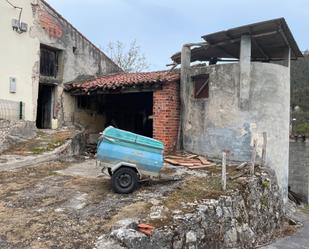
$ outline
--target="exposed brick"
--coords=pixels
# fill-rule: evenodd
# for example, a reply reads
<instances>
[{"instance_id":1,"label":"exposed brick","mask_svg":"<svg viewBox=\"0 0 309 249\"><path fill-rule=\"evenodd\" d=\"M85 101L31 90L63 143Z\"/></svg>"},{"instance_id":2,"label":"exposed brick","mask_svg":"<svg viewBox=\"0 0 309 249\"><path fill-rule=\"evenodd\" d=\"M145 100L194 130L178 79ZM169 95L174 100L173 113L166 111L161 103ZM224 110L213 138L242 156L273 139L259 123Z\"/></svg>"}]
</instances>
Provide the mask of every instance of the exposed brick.
<instances>
[{"instance_id":1,"label":"exposed brick","mask_svg":"<svg viewBox=\"0 0 309 249\"><path fill-rule=\"evenodd\" d=\"M63 32L62 27L57 18L56 18L50 14L43 8L41 8L39 14L39 18L40 26L48 33L50 37L55 38L60 38L63 36Z\"/></svg>"},{"instance_id":2,"label":"exposed brick","mask_svg":"<svg viewBox=\"0 0 309 249\"><path fill-rule=\"evenodd\" d=\"M153 95L153 136L154 138L162 141L165 145L165 152L170 152L174 150L176 145L178 134L180 102L179 95L179 81L172 81L164 84L162 89L155 91Z\"/></svg>"}]
</instances>

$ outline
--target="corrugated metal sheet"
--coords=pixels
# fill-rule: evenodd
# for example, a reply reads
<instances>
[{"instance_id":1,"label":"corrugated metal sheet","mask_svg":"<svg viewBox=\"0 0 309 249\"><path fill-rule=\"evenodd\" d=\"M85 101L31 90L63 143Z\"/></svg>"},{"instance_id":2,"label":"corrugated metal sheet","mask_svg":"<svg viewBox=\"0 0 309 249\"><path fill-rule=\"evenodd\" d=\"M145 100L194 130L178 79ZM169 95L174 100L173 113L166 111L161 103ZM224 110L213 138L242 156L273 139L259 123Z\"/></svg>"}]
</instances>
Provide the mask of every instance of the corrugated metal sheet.
<instances>
[{"instance_id":1,"label":"corrugated metal sheet","mask_svg":"<svg viewBox=\"0 0 309 249\"><path fill-rule=\"evenodd\" d=\"M240 48L240 39L242 35L251 35L252 39L252 60L260 61L269 60L280 60L284 58L284 54L283 52L285 48L290 47L291 49L291 58L296 59L303 56L284 18L281 18L247 25L231 29L210 34L201 37L206 40L207 45L192 49L191 57L191 61L208 61L211 57L220 58L239 58ZM171 57L175 62L180 63L181 53L177 53Z\"/></svg>"}]
</instances>

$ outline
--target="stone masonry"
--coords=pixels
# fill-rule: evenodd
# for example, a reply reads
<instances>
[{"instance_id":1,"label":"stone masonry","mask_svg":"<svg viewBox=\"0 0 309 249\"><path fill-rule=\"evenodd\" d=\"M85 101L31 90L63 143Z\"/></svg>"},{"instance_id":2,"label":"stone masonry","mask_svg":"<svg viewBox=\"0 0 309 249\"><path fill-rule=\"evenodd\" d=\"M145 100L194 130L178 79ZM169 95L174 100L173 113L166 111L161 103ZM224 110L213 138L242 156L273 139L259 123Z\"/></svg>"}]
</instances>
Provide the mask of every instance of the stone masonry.
<instances>
[{"instance_id":1,"label":"stone masonry","mask_svg":"<svg viewBox=\"0 0 309 249\"><path fill-rule=\"evenodd\" d=\"M34 122L19 120L21 121L12 121L0 119L0 153L5 150L9 148L12 145L19 142L35 137L36 133L36 128Z\"/></svg>"},{"instance_id":2,"label":"stone masonry","mask_svg":"<svg viewBox=\"0 0 309 249\"><path fill-rule=\"evenodd\" d=\"M169 248L177 249L218 248L253 248L272 239L282 224L283 218L283 201L273 173L260 172L262 173L254 177L243 177L239 179L242 183L243 188L235 191L230 195L221 196L217 199L205 199L191 203L184 203L176 209L170 211L170 222L166 222L159 227L156 227L153 234L149 237L137 231L137 224L143 223L144 219L138 220L130 219L122 220L115 224L110 234L104 235L99 238L96 244L96 249L133 248L146 248L150 249ZM166 207L160 206L160 200L151 207L149 216L152 216L151 210L155 210L156 213ZM150 220L148 224L152 224Z\"/></svg>"}]
</instances>

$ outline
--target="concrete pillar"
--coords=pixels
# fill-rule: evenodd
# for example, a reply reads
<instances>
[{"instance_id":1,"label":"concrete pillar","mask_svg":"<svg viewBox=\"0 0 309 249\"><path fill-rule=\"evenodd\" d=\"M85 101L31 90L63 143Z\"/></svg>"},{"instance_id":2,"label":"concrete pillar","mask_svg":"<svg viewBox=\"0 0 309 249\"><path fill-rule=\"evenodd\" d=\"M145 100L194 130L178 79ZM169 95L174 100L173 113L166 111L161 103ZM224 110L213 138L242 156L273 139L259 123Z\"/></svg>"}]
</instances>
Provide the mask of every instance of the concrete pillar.
<instances>
[{"instance_id":1,"label":"concrete pillar","mask_svg":"<svg viewBox=\"0 0 309 249\"><path fill-rule=\"evenodd\" d=\"M289 47L284 50L284 54L285 66L287 66L290 70L291 58L291 50Z\"/></svg>"},{"instance_id":2,"label":"concrete pillar","mask_svg":"<svg viewBox=\"0 0 309 249\"><path fill-rule=\"evenodd\" d=\"M288 72L288 79L289 83L288 92L285 97L289 104L289 107L290 107L290 75L291 55L291 50L288 46L285 51L285 60ZM285 181L286 185L284 186L283 187L283 197L284 203L287 203L288 201L288 185L289 179L288 181L289 173L289 169L290 165L288 165L285 169L284 175L285 177ZM289 133L290 115L290 108L289 108L287 106L286 110L284 110L286 113L287 120L286 121L287 123L286 126L288 128L281 131L282 135L288 138L289 137ZM287 141L286 147L287 145L287 151L289 151L289 142ZM289 153L287 153L287 162L289 162Z\"/></svg>"},{"instance_id":3,"label":"concrete pillar","mask_svg":"<svg viewBox=\"0 0 309 249\"><path fill-rule=\"evenodd\" d=\"M250 83L251 79L250 75L251 69L251 37L248 35L244 35L241 37L240 48L240 74L239 95L239 105L240 109L244 110L248 110L249 106L250 88Z\"/></svg>"},{"instance_id":4,"label":"concrete pillar","mask_svg":"<svg viewBox=\"0 0 309 249\"><path fill-rule=\"evenodd\" d=\"M180 88L180 123L178 141L177 145L177 149L183 150L182 149L184 148L183 144L183 140L184 122L186 114L186 104L185 104L189 95L188 90L187 92L189 82L190 80L190 73L191 51L190 46L186 45L185 44L182 48L181 55L181 67Z\"/></svg>"}]
</instances>

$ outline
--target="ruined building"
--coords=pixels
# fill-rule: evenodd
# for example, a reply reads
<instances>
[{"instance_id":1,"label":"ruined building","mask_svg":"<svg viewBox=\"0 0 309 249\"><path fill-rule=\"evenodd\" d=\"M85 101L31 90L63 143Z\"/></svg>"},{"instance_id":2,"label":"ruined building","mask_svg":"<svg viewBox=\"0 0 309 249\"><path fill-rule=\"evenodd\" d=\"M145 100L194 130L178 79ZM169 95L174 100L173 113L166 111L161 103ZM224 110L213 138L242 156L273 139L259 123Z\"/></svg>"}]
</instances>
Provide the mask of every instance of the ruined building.
<instances>
[{"instance_id":1,"label":"ruined building","mask_svg":"<svg viewBox=\"0 0 309 249\"><path fill-rule=\"evenodd\" d=\"M38 128L55 128L67 123L78 123L84 126L88 135L88 140L95 142L98 135L106 126L111 125L162 140L166 146L166 152L172 151L178 142L179 147L191 152L220 158L222 151L228 152L229 160L250 161L254 141L257 146L257 160L269 165L276 173L283 195L287 197L289 149L290 87L290 60L303 57L286 22L283 18L248 25L203 36L204 42L185 44L181 52L171 56L176 65L181 64L181 70L140 73L125 73L103 53L43 0L26 0L22 1L0 1L0 21L2 36L0 50L3 59L0 62L0 118L11 119L22 119L35 122ZM262 154L262 144L266 145L266 153ZM200 61L205 64L195 64Z\"/></svg>"},{"instance_id":2,"label":"ruined building","mask_svg":"<svg viewBox=\"0 0 309 249\"><path fill-rule=\"evenodd\" d=\"M172 58L177 64L181 64L181 79L180 92L181 100L182 144L184 149L199 154L204 154L220 158L222 151L227 151L230 159L250 161L254 141L256 141L258 158L262 157L262 146L267 140L265 161L276 173L283 195L287 200L289 149L290 90L290 60L303 56L299 49L285 20L282 18L240 27L203 36L204 42L200 44L187 44L183 46L181 53L175 54ZM209 65L202 65L190 66L190 62L207 61Z\"/></svg>"},{"instance_id":3,"label":"ruined building","mask_svg":"<svg viewBox=\"0 0 309 249\"><path fill-rule=\"evenodd\" d=\"M77 82L72 82L65 85L66 91L77 99L77 104L75 108L74 121L84 126L88 135L88 142L92 143L96 143L99 132L109 125L161 140L165 146L165 152L169 152L175 149L178 136L179 118L180 107L179 100L179 85L180 75L178 71L157 71L159 72L119 73L97 77L94 79Z\"/></svg>"},{"instance_id":4,"label":"ruined building","mask_svg":"<svg viewBox=\"0 0 309 249\"><path fill-rule=\"evenodd\" d=\"M42 0L12 0L0 2L0 21L1 31L0 52L1 56L0 65L1 70L0 77L0 118L12 120L19 119L35 122L38 128L46 128L57 127L73 121L75 99L63 91L63 83L77 79L121 71L120 68L46 2Z\"/></svg>"}]
</instances>

